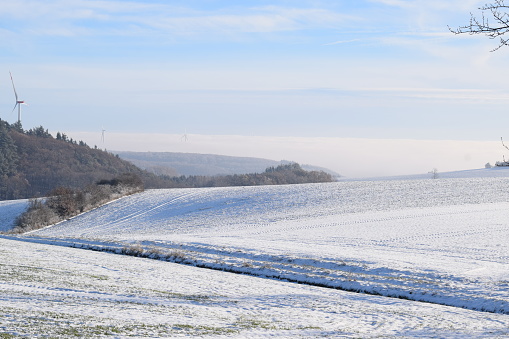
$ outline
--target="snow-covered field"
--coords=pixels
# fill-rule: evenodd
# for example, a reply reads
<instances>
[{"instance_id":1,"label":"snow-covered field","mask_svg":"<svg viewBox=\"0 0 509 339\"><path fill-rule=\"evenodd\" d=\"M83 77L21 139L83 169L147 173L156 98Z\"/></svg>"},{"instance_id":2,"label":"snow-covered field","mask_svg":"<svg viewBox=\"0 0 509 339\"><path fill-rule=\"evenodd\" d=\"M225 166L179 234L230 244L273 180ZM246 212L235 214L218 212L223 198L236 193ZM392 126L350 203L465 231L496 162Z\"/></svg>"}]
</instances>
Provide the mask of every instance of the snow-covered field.
<instances>
[{"instance_id":1,"label":"snow-covered field","mask_svg":"<svg viewBox=\"0 0 509 339\"><path fill-rule=\"evenodd\" d=\"M171 336L187 334L251 336L276 335L371 337L375 336L442 337L509 337L509 177L477 177L472 178L403 180L357 181L307 185L195 189L153 190L127 197L57 225L22 236L5 236L1 239L0 262L3 272L0 285L2 291L0 332L34 335L33 329L46 328L56 336L60 326L67 324L78 331L118 331L120 336ZM141 255L148 258L140 258L88 251L71 247ZM28 312L33 315L27 320L20 316ZM249 274L240 275L223 271Z\"/></svg>"},{"instance_id":2,"label":"snow-covered field","mask_svg":"<svg viewBox=\"0 0 509 339\"><path fill-rule=\"evenodd\" d=\"M6 333L28 337L101 337L109 335L116 338L137 337L220 336L247 337L253 338L273 336L288 337L385 337L389 336L457 338L478 337L490 338L508 335L509 322L506 315L472 311L464 309L341 291L204 269L159 261L62 247L0 239L0 337Z\"/></svg>"},{"instance_id":3,"label":"snow-covered field","mask_svg":"<svg viewBox=\"0 0 509 339\"><path fill-rule=\"evenodd\" d=\"M16 217L25 211L28 205L28 200L22 200L0 201L0 232L4 232L9 230L13 228Z\"/></svg>"}]
</instances>

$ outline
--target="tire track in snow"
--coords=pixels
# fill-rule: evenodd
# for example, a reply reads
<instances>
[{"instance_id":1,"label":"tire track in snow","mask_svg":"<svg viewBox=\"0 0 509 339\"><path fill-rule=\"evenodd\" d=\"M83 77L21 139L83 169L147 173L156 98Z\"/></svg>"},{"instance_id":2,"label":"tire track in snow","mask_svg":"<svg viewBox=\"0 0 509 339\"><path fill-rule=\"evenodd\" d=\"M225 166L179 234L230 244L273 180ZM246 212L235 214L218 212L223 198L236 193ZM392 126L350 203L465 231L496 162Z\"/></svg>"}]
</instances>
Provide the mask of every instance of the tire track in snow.
<instances>
[{"instance_id":1,"label":"tire track in snow","mask_svg":"<svg viewBox=\"0 0 509 339\"><path fill-rule=\"evenodd\" d=\"M165 200L156 204L150 204L154 200L146 199L146 195L133 195L122 198L110 204L104 205L96 209L50 227L32 232L31 233L52 235L62 233L72 233L76 236L82 236L89 237L98 234L103 234L107 233L114 234L123 225L133 224L137 220L149 219L152 214L163 209L168 206L174 205L181 201L191 198L199 194L199 192L188 192L186 193L169 197L169 201L167 194L161 195ZM83 227L83 223L87 223L86 227ZM156 201L161 199L161 197L157 197ZM120 214L122 217L115 217ZM102 212L107 210L107 214ZM142 226L145 223L141 222ZM109 220L105 222L102 220Z\"/></svg>"},{"instance_id":2,"label":"tire track in snow","mask_svg":"<svg viewBox=\"0 0 509 339\"><path fill-rule=\"evenodd\" d=\"M143 210L137 210L134 212L123 217L102 225L99 227L103 227L107 228L112 225L119 226L127 223L135 219L140 218L143 216L150 216L150 214L167 206L175 204L180 201L197 195L199 193L187 193L174 197L168 201L164 202L152 207L152 206L147 209Z\"/></svg>"},{"instance_id":3,"label":"tire track in snow","mask_svg":"<svg viewBox=\"0 0 509 339\"><path fill-rule=\"evenodd\" d=\"M319 218L292 218L275 221L272 223L263 223L254 231L249 231L246 233L255 234L265 234L277 232L287 232L325 228L334 228L344 226L395 221L407 220L434 217L473 214L479 213L479 211L472 210L456 211L446 211L442 212L430 211L425 212L400 215L393 215L396 213L406 213L408 210L402 210L395 212L390 212L388 216L363 218L333 222L319 223ZM349 218L358 216L354 213L342 215L337 215L337 218ZM299 223L295 226L286 226L280 227L281 223ZM402 239L407 237L396 238L380 240L382 242L389 242L393 240ZM504 207L492 209L496 211L504 210ZM222 233L227 232L227 230L219 230L218 233ZM335 215L328 215L323 218L327 219ZM509 226L501 228L501 230L508 230ZM481 234L484 230L477 228ZM413 237L423 237L421 235ZM458 231L453 233L462 233ZM377 213L382 214L383 212Z\"/></svg>"}]
</instances>

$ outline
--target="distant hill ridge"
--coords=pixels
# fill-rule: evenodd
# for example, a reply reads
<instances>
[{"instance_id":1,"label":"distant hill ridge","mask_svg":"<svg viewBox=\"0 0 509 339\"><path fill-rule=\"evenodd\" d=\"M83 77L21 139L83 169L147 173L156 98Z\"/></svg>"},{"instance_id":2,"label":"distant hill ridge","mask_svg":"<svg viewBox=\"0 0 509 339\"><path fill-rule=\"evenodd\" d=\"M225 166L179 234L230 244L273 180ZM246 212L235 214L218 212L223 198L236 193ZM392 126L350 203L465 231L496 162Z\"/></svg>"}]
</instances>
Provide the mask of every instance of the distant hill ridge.
<instances>
[{"instance_id":1,"label":"distant hill ridge","mask_svg":"<svg viewBox=\"0 0 509 339\"><path fill-rule=\"evenodd\" d=\"M292 161L278 161L261 158L232 156L208 154L169 152L137 152L115 151L121 158L129 161L141 168L153 173L160 175L168 175L172 176L183 175L187 176L191 175L206 176L260 173L271 167L292 163ZM332 175L334 177L339 178L340 174L325 168L309 165L300 165L305 171L322 171Z\"/></svg>"},{"instance_id":2,"label":"distant hill ridge","mask_svg":"<svg viewBox=\"0 0 509 339\"><path fill-rule=\"evenodd\" d=\"M217 163L226 163L217 159L230 159L229 166L236 167L232 164L241 160L232 157L195 155L193 161L187 164L188 171L185 176L166 168L161 176L142 169L132 163L106 151L101 150L96 147L92 148L82 141L74 140L59 132L55 138L42 126L25 131L19 122L11 125L0 119L0 200L10 200L45 196L55 188L61 186L80 189L102 180L108 180L126 173L134 174L140 178L146 188L205 187L269 185L276 185L335 181L334 177L323 171L307 171L294 163L283 164L276 162L266 162L256 168L247 166L248 170L242 174L214 175L192 175L190 171L194 166L199 167L202 172L205 167L213 168L212 172L217 171ZM194 156L187 155L188 160ZM222 169L221 173L228 173Z\"/></svg>"}]
</instances>

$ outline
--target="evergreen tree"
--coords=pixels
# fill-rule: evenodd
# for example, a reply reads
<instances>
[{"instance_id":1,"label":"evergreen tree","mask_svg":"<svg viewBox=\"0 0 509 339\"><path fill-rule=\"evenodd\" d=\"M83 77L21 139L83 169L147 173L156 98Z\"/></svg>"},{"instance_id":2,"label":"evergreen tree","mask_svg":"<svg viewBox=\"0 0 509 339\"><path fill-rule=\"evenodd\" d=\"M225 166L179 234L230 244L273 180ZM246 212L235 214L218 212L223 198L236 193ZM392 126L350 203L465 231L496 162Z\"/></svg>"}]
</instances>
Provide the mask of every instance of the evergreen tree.
<instances>
[{"instance_id":1,"label":"evergreen tree","mask_svg":"<svg viewBox=\"0 0 509 339\"><path fill-rule=\"evenodd\" d=\"M22 123L19 121L17 121L17 122L11 125L11 128L19 132L20 133L24 133L23 126L22 128Z\"/></svg>"},{"instance_id":2,"label":"evergreen tree","mask_svg":"<svg viewBox=\"0 0 509 339\"><path fill-rule=\"evenodd\" d=\"M8 133L8 129L6 128L5 124L0 124L0 177L11 176L15 174L17 167L18 159L17 152L17 148L14 142Z\"/></svg>"},{"instance_id":3,"label":"evergreen tree","mask_svg":"<svg viewBox=\"0 0 509 339\"><path fill-rule=\"evenodd\" d=\"M27 133L29 135L33 135L38 137L51 138L52 138L52 136L47 129L45 130L42 125L38 127L30 129Z\"/></svg>"}]
</instances>

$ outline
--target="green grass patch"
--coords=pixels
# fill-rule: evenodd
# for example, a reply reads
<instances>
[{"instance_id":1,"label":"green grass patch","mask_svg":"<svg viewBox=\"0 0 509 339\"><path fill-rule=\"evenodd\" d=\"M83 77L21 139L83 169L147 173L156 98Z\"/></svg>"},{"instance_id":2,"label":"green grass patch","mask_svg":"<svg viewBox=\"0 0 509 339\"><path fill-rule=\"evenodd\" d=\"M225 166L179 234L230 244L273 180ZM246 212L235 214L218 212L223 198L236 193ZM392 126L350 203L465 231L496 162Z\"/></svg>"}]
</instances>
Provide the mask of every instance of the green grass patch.
<instances>
[{"instance_id":1,"label":"green grass patch","mask_svg":"<svg viewBox=\"0 0 509 339\"><path fill-rule=\"evenodd\" d=\"M0 339L6 339L17 338L18 336L12 334L6 333L0 333Z\"/></svg>"}]
</instances>

